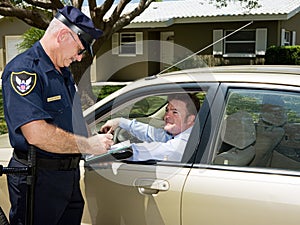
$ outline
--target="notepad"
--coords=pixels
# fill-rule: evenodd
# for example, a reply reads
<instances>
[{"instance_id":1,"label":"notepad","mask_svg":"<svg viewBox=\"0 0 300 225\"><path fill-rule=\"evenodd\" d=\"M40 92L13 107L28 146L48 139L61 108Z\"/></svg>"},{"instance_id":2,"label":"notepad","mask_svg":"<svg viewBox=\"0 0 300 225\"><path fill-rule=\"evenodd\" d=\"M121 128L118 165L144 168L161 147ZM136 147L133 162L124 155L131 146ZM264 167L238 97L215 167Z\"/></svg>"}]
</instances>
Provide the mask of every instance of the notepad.
<instances>
[{"instance_id":1,"label":"notepad","mask_svg":"<svg viewBox=\"0 0 300 225\"><path fill-rule=\"evenodd\" d=\"M128 141L124 141L111 146L111 148L107 151L108 152L103 154L97 155L92 154L90 155L85 155L84 159L86 160L84 161L89 161L101 158L108 155L116 153L120 153L124 151L126 149L130 148L131 146L130 140L126 140Z\"/></svg>"}]
</instances>

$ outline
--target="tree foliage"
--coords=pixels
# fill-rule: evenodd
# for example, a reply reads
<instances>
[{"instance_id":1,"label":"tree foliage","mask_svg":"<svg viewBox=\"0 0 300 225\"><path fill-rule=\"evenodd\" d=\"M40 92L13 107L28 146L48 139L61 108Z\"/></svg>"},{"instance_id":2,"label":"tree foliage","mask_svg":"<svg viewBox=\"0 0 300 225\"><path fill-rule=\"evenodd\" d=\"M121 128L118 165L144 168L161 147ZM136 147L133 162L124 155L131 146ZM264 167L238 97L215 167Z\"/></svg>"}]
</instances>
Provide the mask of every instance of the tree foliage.
<instances>
[{"instance_id":1,"label":"tree foliage","mask_svg":"<svg viewBox=\"0 0 300 225\"><path fill-rule=\"evenodd\" d=\"M20 52L27 49L33 46L33 45L37 40L41 39L45 31L37 28L31 27L33 28L28 29L23 35L23 39L25 39L17 46Z\"/></svg>"}]
</instances>

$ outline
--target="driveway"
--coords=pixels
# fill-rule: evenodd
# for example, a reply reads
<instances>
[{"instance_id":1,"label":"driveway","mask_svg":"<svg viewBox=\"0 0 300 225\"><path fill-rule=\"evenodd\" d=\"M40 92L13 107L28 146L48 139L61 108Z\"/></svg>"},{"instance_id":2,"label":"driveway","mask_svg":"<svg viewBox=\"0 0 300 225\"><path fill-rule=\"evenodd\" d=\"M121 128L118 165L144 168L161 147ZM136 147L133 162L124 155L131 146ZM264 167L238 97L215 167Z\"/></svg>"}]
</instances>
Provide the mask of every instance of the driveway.
<instances>
[{"instance_id":1,"label":"driveway","mask_svg":"<svg viewBox=\"0 0 300 225\"><path fill-rule=\"evenodd\" d=\"M9 142L8 135L9 134L3 134L5 135L0 135L0 165L7 166L9 158L11 157L12 150ZM4 197L4 196L8 196L7 185L6 180L6 176L4 175L0 177L0 205L5 213L8 215L9 205L8 197Z\"/></svg>"}]
</instances>

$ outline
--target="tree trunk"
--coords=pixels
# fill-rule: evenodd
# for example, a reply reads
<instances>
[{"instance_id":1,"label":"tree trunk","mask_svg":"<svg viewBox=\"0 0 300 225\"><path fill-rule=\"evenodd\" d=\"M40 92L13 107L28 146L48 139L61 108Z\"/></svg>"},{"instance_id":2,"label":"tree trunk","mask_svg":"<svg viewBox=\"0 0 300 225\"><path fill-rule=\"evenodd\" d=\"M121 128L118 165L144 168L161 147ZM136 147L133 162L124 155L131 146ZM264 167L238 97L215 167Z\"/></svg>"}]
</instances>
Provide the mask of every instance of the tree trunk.
<instances>
[{"instance_id":1,"label":"tree trunk","mask_svg":"<svg viewBox=\"0 0 300 225\"><path fill-rule=\"evenodd\" d=\"M92 57L88 55L86 55L82 60L81 62L74 62L71 66L71 70L74 77L75 82L77 85L82 104L83 110L86 109L91 106L96 102L96 96L93 94L92 89L90 74L90 66L92 61Z\"/></svg>"}]
</instances>

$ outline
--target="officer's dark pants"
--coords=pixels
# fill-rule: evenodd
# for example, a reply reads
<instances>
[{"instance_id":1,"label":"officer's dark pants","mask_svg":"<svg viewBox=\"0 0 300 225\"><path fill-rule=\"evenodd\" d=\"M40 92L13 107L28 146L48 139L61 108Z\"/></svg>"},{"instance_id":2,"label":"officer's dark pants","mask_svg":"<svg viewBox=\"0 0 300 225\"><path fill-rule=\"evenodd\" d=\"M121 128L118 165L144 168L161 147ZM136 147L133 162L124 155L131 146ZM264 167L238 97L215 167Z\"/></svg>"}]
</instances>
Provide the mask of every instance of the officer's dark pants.
<instances>
[{"instance_id":1,"label":"officer's dark pants","mask_svg":"<svg viewBox=\"0 0 300 225\"><path fill-rule=\"evenodd\" d=\"M37 169L37 175L35 188L35 192L34 225L80 225L83 211L84 203L79 184L80 175L79 168L71 170L60 171L41 169ZM26 176L22 175L8 175L8 184L11 206L9 217L11 225L25 225L26 205L26 197L27 189ZM25 166L12 158L9 164L9 167L14 167Z\"/></svg>"}]
</instances>

